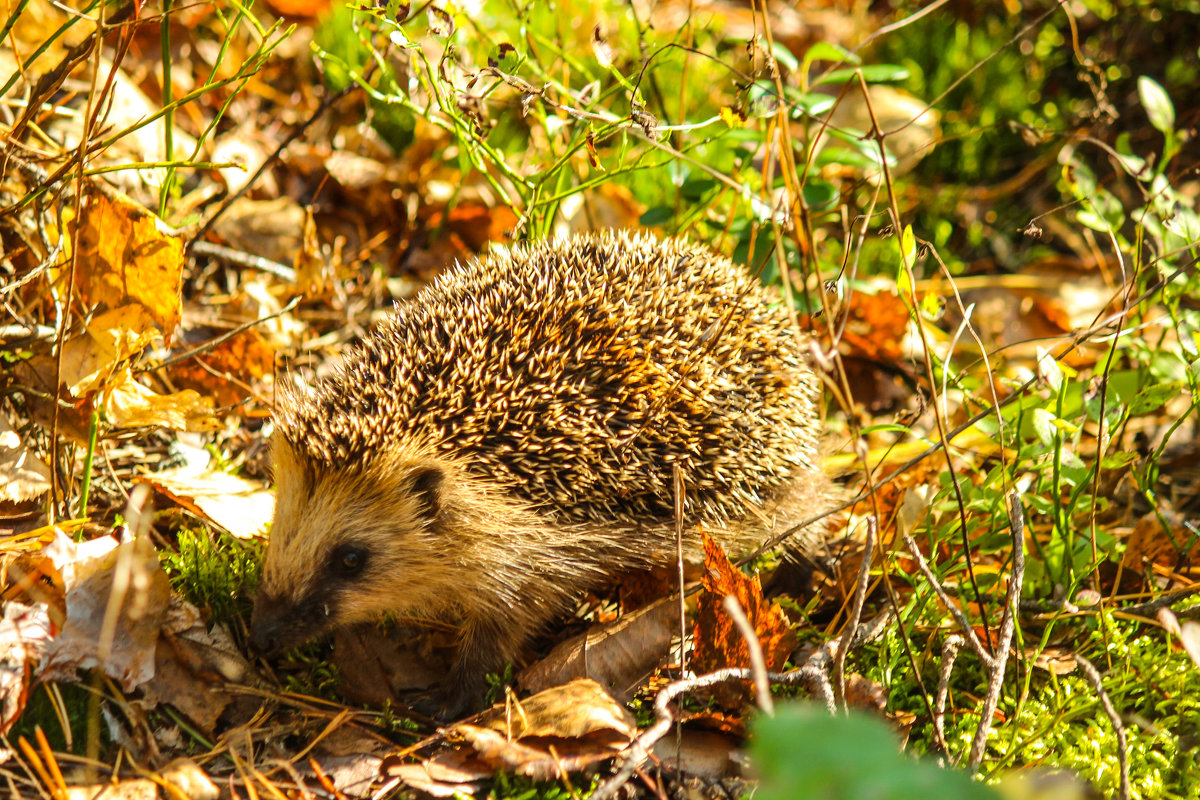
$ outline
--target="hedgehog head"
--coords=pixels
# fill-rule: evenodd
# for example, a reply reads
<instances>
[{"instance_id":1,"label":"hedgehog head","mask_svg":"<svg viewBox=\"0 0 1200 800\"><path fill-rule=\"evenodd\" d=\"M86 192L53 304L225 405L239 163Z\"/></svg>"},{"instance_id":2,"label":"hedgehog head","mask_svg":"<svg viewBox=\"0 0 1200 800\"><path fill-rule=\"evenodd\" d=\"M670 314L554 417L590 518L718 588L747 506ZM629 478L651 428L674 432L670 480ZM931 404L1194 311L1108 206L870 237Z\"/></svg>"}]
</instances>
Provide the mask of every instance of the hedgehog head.
<instances>
[{"instance_id":1,"label":"hedgehog head","mask_svg":"<svg viewBox=\"0 0 1200 800\"><path fill-rule=\"evenodd\" d=\"M428 540L438 535L447 511L445 492L448 465L418 449L394 448L353 469L329 469L315 461L280 429L271 441L277 490L276 510L251 626L254 646L268 656L342 626L376 619L389 612L424 613L445 590L438 584L449 572L434 556L443 549L431 545Z\"/></svg>"}]
</instances>

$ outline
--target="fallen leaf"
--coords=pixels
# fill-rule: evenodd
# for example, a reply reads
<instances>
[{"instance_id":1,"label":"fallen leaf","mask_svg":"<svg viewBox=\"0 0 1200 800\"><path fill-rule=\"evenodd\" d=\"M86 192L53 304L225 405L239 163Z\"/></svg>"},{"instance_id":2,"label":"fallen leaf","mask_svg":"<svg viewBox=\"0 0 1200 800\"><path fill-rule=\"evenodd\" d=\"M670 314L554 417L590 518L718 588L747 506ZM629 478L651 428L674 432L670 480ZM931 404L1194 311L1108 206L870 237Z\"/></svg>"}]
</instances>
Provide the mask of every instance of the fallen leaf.
<instances>
[{"instance_id":1,"label":"fallen leaf","mask_svg":"<svg viewBox=\"0 0 1200 800\"><path fill-rule=\"evenodd\" d=\"M155 651L154 675L142 687L144 704L149 708L166 702L186 716L207 735L215 730L217 721L234 698L222 688L224 683L243 683L251 672L251 667L223 627L215 625L210 631L197 609L176 596L172 596L166 619L161 628Z\"/></svg>"},{"instance_id":2,"label":"fallen leaf","mask_svg":"<svg viewBox=\"0 0 1200 800\"><path fill-rule=\"evenodd\" d=\"M1133 531L1127 539L1125 550L1121 560L1122 568L1141 571L1153 564L1174 569L1181 563L1195 562L1200 556L1200 542L1196 542L1183 517L1170 508L1163 507L1143 515L1135 524Z\"/></svg>"},{"instance_id":3,"label":"fallen leaf","mask_svg":"<svg viewBox=\"0 0 1200 800\"><path fill-rule=\"evenodd\" d=\"M443 679L450 666L451 652L435 647L437 637L434 632L401 625L392 626L384 630L376 623L338 629L333 636L333 653L331 658L339 677L338 692L347 702L376 705L382 705L387 702L403 702L403 693L428 689Z\"/></svg>"},{"instance_id":4,"label":"fallen leaf","mask_svg":"<svg viewBox=\"0 0 1200 800\"><path fill-rule=\"evenodd\" d=\"M532 737L519 740L508 740L503 734L491 729L461 723L455 726L455 732L471 745L481 758L498 769L502 769L539 780L561 779L565 774L579 771L593 764L611 759L616 751L610 737L602 736L595 742L584 739L569 739Z\"/></svg>"},{"instance_id":5,"label":"fallen leaf","mask_svg":"<svg viewBox=\"0 0 1200 800\"><path fill-rule=\"evenodd\" d=\"M382 771L386 776L400 779L407 786L435 797L454 797L462 795L475 795L483 782L494 777L495 769L470 751L453 750L440 752L430 759L417 764L400 762L394 759L386 759Z\"/></svg>"},{"instance_id":6,"label":"fallen leaf","mask_svg":"<svg viewBox=\"0 0 1200 800\"><path fill-rule=\"evenodd\" d=\"M40 661L50 639L50 618L44 606L29 606L14 602L6 602L0 622L0 733L6 733L23 712L28 695L30 680L33 670Z\"/></svg>"},{"instance_id":7,"label":"fallen leaf","mask_svg":"<svg viewBox=\"0 0 1200 800\"><path fill-rule=\"evenodd\" d=\"M261 333L254 329L249 329L218 343L198 355L170 367L169 371L173 384L179 388L195 390L204 396L213 398L217 405L225 407L239 407L251 393L248 385L273 373L275 350Z\"/></svg>"},{"instance_id":8,"label":"fallen leaf","mask_svg":"<svg viewBox=\"0 0 1200 800\"><path fill-rule=\"evenodd\" d=\"M635 690L667 657L673 635L678 633L678 596L661 599L650 606L625 615L615 621L594 627L557 645L546 657L524 669L518 676L519 685L530 691L539 692L578 678L591 678L615 697L625 700L631 699Z\"/></svg>"},{"instance_id":9,"label":"fallen leaf","mask_svg":"<svg viewBox=\"0 0 1200 800\"><path fill-rule=\"evenodd\" d=\"M580 738L602 730L616 731L627 741L636 734L636 725L629 711L609 695L598 682L588 679L577 679L569 683L542 691L522 700L515 700L484 712L476 721L476 725L489 727L502 733L508 738L543 737Z\"/></svg>"},{"instance_id":10,"label":"fallen leaf","mask_svg":"<svg viewBox=\"0 0 1200 800\"><path fill-rule=\"evenodd\" d=\"M184 261L182 237L154 214L116 191L91 189L85 198L79 225L76 287L90 308L103 304L112 309L132 304L141 305L158 326L165 340L169 341L180 319L182 273Z\"/></svg>"},{"instance_id":11,"label":"fallen leaf","mask_svg":"<svg viewBox=\"0 0 1200 800\"><path fill-rule=\"evenodd\" d=\"M126 305L96 316L88 325L84 334L74 337L64 344L60 382L73 397L81 398L101 388L121 364L150 344L159 334L149 314L140 305Z\"/></svg>"},{"instance_id":12,"label":"fallen leaf","mask_svg":"<svg viewBox=\"0 0 1200 800\"><path fill-rule=\"evenodd\" d=\"M159 773L160 778L190 800L216 800L220 793L218 788L198 764L185 756L175 759L166 765Z\"/></svg>"},{"instance_id":13,"label":"fallen leaf","mask_svg":"<svg viewBox=\"0 0 1200 800\"><path fill-rule=\"evenodd\" d=\"M218 469L183 466L146 476L141 480L176 504L209 521L239 538L248 539L262 536L273 515L274 505L274 494L265 483L240 478Z\"/></svg>"},{"instance_id":14,"label":"fallen leaf","mask_svg":"<svg viewBox=\"0 0 1200 800\"><path fill-rule=\"evenodd\" d=\"M740 776L740 739L723 733L701 730L684 726L679 729L679 736L668 736L655 743L652 752L665 768L709 781L716 781L726 778Z\"/></svg>"},{"instance_id":15,"label":"fallen leaf","mask_svg":"<svg viewBox=\"0 0 1200 800\"><path fill-rule=\"evenodd\" d=\"M75 680L78 670L99 667L129 692L148 681L154 676L155 647L171 594L170 585L160 566L156 552L148 540L135 539L116 544L112 537L105 537L108 550L97 556L84 555L78 562L60 566L66 588L67 617L62 629L47 648L38 676L44 680ZM70 552L69 542L56 541L62 552ZM106 618L113 601L115 615L107 627ZM73 550L77 554L87 548L77 547Z\"/></svg>"},{"instance_id":16,"label":"fallen leaf","mask_svg":"<svg viewBox=\"0 0 1200 800\"><path fill-rule=\"evenodd\" d=\"M216 222L214 229L219 236L237 250L258 255L281 264L290 264L294 255L302 245L301 231L305 220L305 210L291 198L282 197L272 200L257 200L241 198L231 204L229 208Z\"/></svg>"},{"instance_id":17,"label":"fallen leaf","mask_svg":"<svg viewBox=\"0 0 1200 800\"><path fill-rule=\"evenodd\" d=\"M750 664L749 647L723 606L725 597L730 594L737 599L750 623L761 646L767 669L773 671L781 668L794 648L797 639L779 605L764 600L758 576L748 577L733 565L717 543L704 535L704 573L702 577L703 592L699 596L697 618L693 632L694 648L691 667L700 674L728 667L748 668ZM740 685L726 682L714 693L720 703L731 708L744 698L747 683Z\"/></svg>"},{"instance_id":18,"label":"fallen leaf","mask_svg":"<svg viewBox=\"0 0 1200 800\"><path fill-rule=\"evenodd\" d=\"M213 413L213 401L192 390L186 390L166 395L158 394L135 379L127 364L107 384L100 393L100 404L108 422L116 428L130 428L154 426L194 432L215 432L220 430L220 423Z\"/></svg>"},{"instance_id":19,"label":"fallen leaf","mask_svg":"<svg viewBox=\"0 0 1200 800\"><path fill-rule=\"evenodd\" d=\"M38 498L50 490L50 476L49 467L22 442L20 436L9 424L6 418L0 414L0 503L21 503Z\"/></svg>"}]
</instances>

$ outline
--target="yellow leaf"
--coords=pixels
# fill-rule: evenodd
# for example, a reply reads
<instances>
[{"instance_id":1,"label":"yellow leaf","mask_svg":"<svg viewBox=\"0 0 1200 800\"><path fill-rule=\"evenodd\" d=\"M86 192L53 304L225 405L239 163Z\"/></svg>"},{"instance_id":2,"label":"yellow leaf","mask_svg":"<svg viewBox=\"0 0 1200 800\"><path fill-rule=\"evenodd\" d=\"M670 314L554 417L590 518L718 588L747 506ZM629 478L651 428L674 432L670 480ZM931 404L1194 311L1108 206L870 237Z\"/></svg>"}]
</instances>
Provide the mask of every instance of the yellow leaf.
<instances>
[{"instance_id":1,"label":"yellow leaf","mask_svg":"<svg viewBox=\"0 0 1200 800\"><path fill-rule=\"evenodd\" d=\"M151 212L118 193L93 191L88 194L79 222L79 249L76 270L76 283L86 303L93 307L102 304L112 308L135 304L144 307L167 341L180 321L180 296L183 261L183 243L181 237Z\"/></svg>"},{"instance_id":2,"label":"yellow leaf","mask_svg":"<svg viewBox=\"0 0 1200 800\"><path fill-rule=\"evenodd\" d=\"M729 128L741 128L746 125L747 119L744 113L732 107L727 106L720 108L720 118Z\"/></svg>"},{"instance_id":3,"label":"yellow leaf","mask_svg":"<svg viewBox=\"0 0 1200 800\"><path fill-rule=\"evenodd\" d=\"M108 384L101 393L100 405L110 423L117 428L156 426L195 432L213 432L220 429L220 425L213 413L213 401L192 390L186 390L168 395L160 395L135 380L127 364Z\"/></svg>"},{"instance_id":4,"label":"yellow leaf","mask_svg":"<svg viewBox=\"0 0 1200 800\"><path fill-rule=\"evenodd\" d=\"M119 364L145 348L158 334L155 323L143 307L135 305L114 309L94 318L83 335L74 337L64 345L60 380L72 396L80 398L98 389L108 376L114 372Z\"/></svg>"}]
</instances>

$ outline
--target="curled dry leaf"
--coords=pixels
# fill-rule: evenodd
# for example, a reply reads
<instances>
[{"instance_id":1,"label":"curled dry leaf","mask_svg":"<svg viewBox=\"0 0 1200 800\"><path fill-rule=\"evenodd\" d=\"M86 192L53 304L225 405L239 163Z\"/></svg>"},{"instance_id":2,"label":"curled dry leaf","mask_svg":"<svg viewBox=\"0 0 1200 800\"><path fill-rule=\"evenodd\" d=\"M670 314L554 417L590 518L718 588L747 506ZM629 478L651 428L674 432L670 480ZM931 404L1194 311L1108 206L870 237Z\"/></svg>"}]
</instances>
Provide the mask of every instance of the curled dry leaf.
<instances>
[{"instance_id":1,"label":"curled dry leaf","mask_svg":"<svg viewBox=\"0 0 1200 800\"><path fill-rule=\"evenodd\" d=\"M459 750L450 750L441 752L419 764L403 763L394 758L385 759L383 770L385 776L399 779L407 786L435 797L453 797L461 795L474 795L481 787L482 782L493 778L495 770L472 752Z\"/></svg>"},{"instance_id":2,"label":"curled dry leaf","mask_svg":"<svg viewBox=\"0 0 1200 800\"><path fill-rule=\"evenodd\" d=\"M610 741L593 742L589 739L562 739L551 737L534 737L518 740L507 739L503 734L492 729L459 723L454 731L470 744L481 758L495 769L509 771L539 780L561 779L564 775L581 770L593 764L613 758L615 749Z\"/></svg>"},{"instance_id":3,"label":"curled dry leaf","mask_svg":"<svg viewBox=\"0 0 1200 800\"><path fill-rule=\"evenodd\" d=\"M181 757L170 762L159 773L161 779L190 800L216 800L220 793L214 783L202 769L192 759Z\"/></svg>"},{"instance_id":4,"label":"curled dry leaf","mask_svg":"<svg viewBox=\"0 0 1200 800\"><path fill-rule=\"evenodd\" d=\"M518 677L519 684L530 691L539 692L578 678L591 678L615 697L628 701L636 689L668 655L673 634L678 633L678 597L661 599L647 607L625 615L612 622L596 626L559 644L544 658L523 670Z\"/></svg>"},{"instance_id":5,"label":"curled dry leaf","mask_svg":"<svg viewBox=\"0 0 1200 800\"><path fill-rule=\"evenodd\" d=\"M163 396L136 381L129 367L125 366L100 393L100 404L108 422L117 428L130 428L156 426L191 432L214 432L220 430L220 422L214 415L212 398L204 397L192 390L184 390Z\"/></svg>"},{"instance_id":6,"label":"curled dry leaf","mask_svg":"<svg viewBox=\"0 0 1200 800\"><path fill-rule=\"evenodd\" d=\"M678 737L668 736L656 742L652 752L666 768L710 781L741 776L739 739L728 734L713 731L699 730L685 726L680 729Z\"/></svg>"},{"instance_id":7,"label":"curled dry leaf","mask_svg":"<svg viewBox=\"0 0 1200 800\"><path fill-rule=\"evenodd\" d=\"M479 716L478 724L499 731L509 738L541 737L580 738L599 731L614 731L627 741L636 733L636 725L629 711L609 695L598 682L588 679L577 679L569 683L539 692L523 700L512 700L510 704L496 707Z\"/></svg>"},{"instance_id":8,"label":"curled dry leaf","mask_svg":"<svg viewBox=\"0 0 1200 800\"><path fill-rule=\"evenodd\" d=\"M503 770L539 779L557 778L609 758L629 743L636 733L636 725L628 710L609 695L594 681L581 679L539 693L520 701L513 699L476 717L476 724L458 723L447 732L448 737L463 739L475 750L473 754L456 751L444 752L420 765L387 765L384 773L399 778L409 785L438 796L447 796L454 791L467 791L477 781Z\"/></svg>"},{"instance_id":9,"label":"curled dry leaf","mask_svg":"<svg viewBox=\"0 0 1200 800\"><path fill-rule=\"evenodd\" d=\"M103 313L93 318L82 335L73 337L64 344L62 357L61 384L73 397L82 398L102 388L117 371L120 365L145 348L160 334L148 312L139 305L126 305Z\"/></svg>"},{"instance_id":10,"label":"curled dry leaf","mask_svg":"<svg viewBox=\"0 0 1200 800\"><path fill-rule=\"evenodd\" d=\"M50 489L50 474L48 465L31 452L5 418L0 415L0 503L12 503L17 504L38 498Z\"/></svg>"}]
</instances>

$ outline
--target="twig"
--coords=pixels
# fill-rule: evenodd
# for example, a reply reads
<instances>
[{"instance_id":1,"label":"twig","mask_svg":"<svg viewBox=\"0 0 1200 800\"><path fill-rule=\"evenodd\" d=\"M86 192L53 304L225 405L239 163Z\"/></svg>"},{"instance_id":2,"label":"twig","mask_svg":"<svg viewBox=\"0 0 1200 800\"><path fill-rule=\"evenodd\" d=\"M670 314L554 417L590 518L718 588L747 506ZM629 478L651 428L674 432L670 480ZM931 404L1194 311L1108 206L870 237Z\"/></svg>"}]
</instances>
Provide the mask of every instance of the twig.
<instances>
[{"instance_id":1,"label":"twig","mask_svg":"<svg viewBox=\"0 0 1200 800\"><path fill-rule=\"evenodd\" d=\"M212 349L223 342L253 327L279 317L292 310L299 304L301 297L297 296L279 311L267 316L240 325L189 350L179 354L159 363L135 369L133 373L138 374L158 370L175 364L193 357Z\"/></svg>"},{"instance_id":2,"label":"twig","mask_svg":"<svg viewBox=\"0 0 1200 800\"><path fill-rule=\"evenodd\" d=\"M852 604L851 612L835 654L833 669L833 684L836 700L848 714L848 709L845 698L845 660L847 652L851 649L852 641L858 631L858 627L869 583L870 569L873 560L877 523L875 517L868 517L867 522L867 530L862 559L859 570L856 589Z\"/></svg>"},{"instance_id":3,"label":"twig","mask_svg":"<svg viewBox=\"0 0 1200 800\"><path fill-rule=\"evenodd\" d=\"M237 266L243 266L270 274L288 282L295 283L297 279L296 269L269 259L222 245L202 240L195 240L192 244L192 255L206 255Z\"/></svg>"},{"instance_id":4,"label":"twig","mask_svg":"<svg viewBox=\"0 0 1200 800\"><path fill-rule=\"evenodd\" d=\"M311 116L298 124L288 133L269 156L265 158L255 171L238 190L230 194L214 212L208 217L185 247L185 252L190 253L226 211L252 187L265 170L279 160L284 150L302 135L330 108L340 100L358 88L357 84L351 83L340 91L326 97Z\"/></svg>"},{"instance_id":5,"label":"twig","mask_svg":"<svg viewBox=\"0 0 1200 800\"><path fill-rule=\"evenodd\" d=\"M935 713L933 717L934 732L938 744L944 753L950 754L949 746L945 738L944 716L949 694L949 682L953 667L964 640L960 634L951 634L943 644L939 675L939 683L935 701Z\"/></svg>"},{"instance_id":6,"label":"twig","mask_svg":"<svg viewBox=\"0 0 1200 800\"><path fill-rule=\"evenodd\" d=\"M1118 748L1118 758L1120 774L1120 799L1127 800L1131 797L1131 789L1129 777L1127 745L1127 738L1123 724L1118 714L1102 684L1101 677L1093 664L1081 655L1075 654L1074 658L1096 693L1102 707L1112 724L1117 738Z\"/></svg>"},{"instance_id":7,"label":"twig","mask_svg":"<svg viewBox=\"0 0 1200 800\"><path fill-rule=\"evenodd\" d=\"M751 670L756 692L756 698L759 708L769 716L773 716L774 708L769 686L765 661L760 641L735 595L725 595L723 603L724 607L747 644Z\"/></svg>"},{"instance_id":8,"label":"twig","mask_svg":"<svg viewBox=\"0 0 1200 800\"><path fill-rule=\"evenodd\" d=\"M942 602L956 621L966 640L984 664L990 669L994 662L993 656L987 651L979 640L966 617L942 587L926 561L915 541L909 535L905 535L904 539L910 553L917 562L918 567Z\"/></svg>"},{"instance_id":9,"label":"twig","mask_svg":"<svg viewBox=\"0 0 1200 800\"><path fill-rule=\"evenodd\" d=\"M750 668L726 668L703 675L673 682L661 690L656 697L654 704L656 722L641 733L626 750L620 769L596 789L589 800L610 800L648 758L653 747L672 728L673 716L669 706L681 694L708 687L731 680L745 681L754 677ZM771 684L819 686L824 677L819 670L808 666L783 673L765 673ZM835 712L831 690L824 699L830 712Z\"/></svg>"},{"instance_id":10,"label":"twig","mask_svg":"<svg viewBox=\"0 0 1200 800\"><path fill-rule=\"evenodd\" d=\"M993 662L989 667L991 672L987 693L980 710L981 718L971 748L967 769L974 772L982 761L988 736L992 726L992 718L998 703L1005 676L1006 666L1014 634L1025 565L1024 556L1024 514L1019 491L1015 489L1007 493L1008 513L1013 542L1013 563L1007 598L998 636L997 652Z\"/></svg>"}]
</instances>

